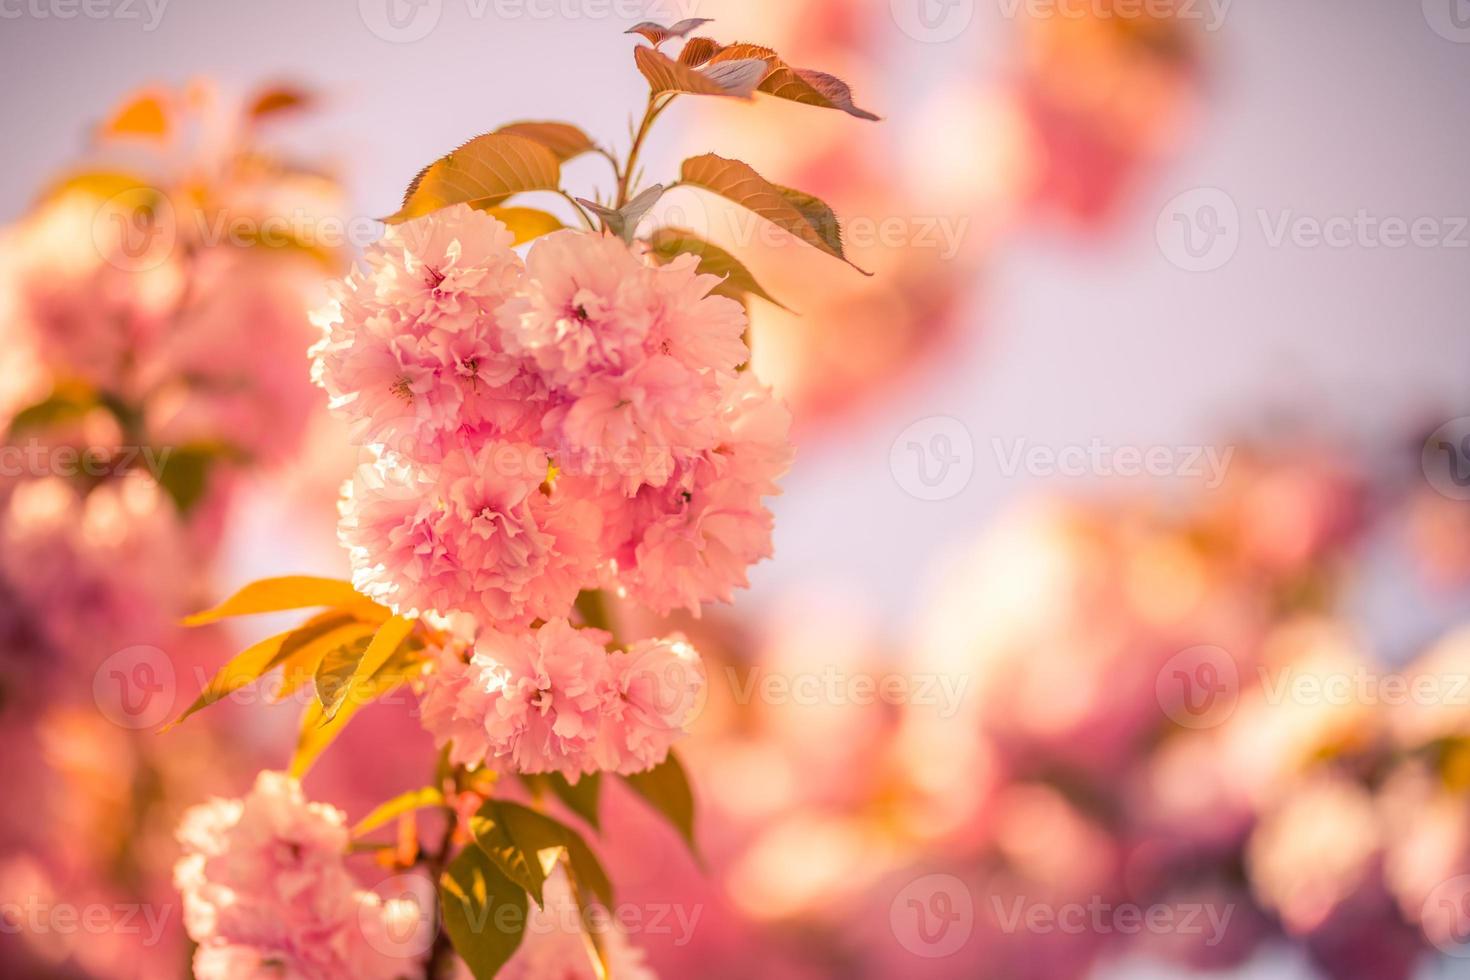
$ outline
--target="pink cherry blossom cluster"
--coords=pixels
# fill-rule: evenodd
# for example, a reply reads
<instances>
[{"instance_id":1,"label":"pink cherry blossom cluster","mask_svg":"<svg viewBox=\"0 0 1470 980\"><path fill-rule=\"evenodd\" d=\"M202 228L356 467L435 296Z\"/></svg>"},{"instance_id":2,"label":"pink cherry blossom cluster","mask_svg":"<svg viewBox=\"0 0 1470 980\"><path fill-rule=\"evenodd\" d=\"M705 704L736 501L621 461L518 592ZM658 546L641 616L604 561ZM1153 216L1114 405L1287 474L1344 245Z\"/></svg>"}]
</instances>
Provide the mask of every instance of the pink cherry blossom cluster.
<instances>
[{"instance_id":1,"label":"pink cherry blossom cluster","mask_svg":"<svg viewBox=\"0 0 1470 980\"><path fill-rule=\"evenodd\" d=\"M500 627L566 616L579 590L612 586L661 613L730 597L752 563L770 554L771 518L763 503L791 459L787 411L740 366L747 360L741 304L711 292L721 280L698 272L692 255L659 266L617 238L564 230L538 240L522 262L504 225L485 213L461 204L390 228L320 317L326 335L315 349L314 374L368 449L343 503L341 535L352 556L356 586L401 612L463 612Z\"/></svg>"},{"instance_id":2,"label":"pink cherry blossom cluster","mask_svg":"<svg viewBox=\"0 0 1470 980\"><path fill-rule=\"evenodd\" d=\"M404 955L401 937L415 930L420 912L413 900L386 901L361 888L343 863L349 837L342 812L328 805L306 802L298 782L281 772L260 772L252 792L243 799L216 799L187 811L177 834L185 853L175 867L175 884L183 895L185 927L197 946L193 974L203 980L226 980L267 975L315 980L396 980L423 975L418 958Z\"/></svg>"},{"instance_id":3,"label":"pink cherry blossom cluster","mask_svg":"<svg viewBox=\"0 0 1470 980\"><path fill-rule=\"evenodd\" d=\"M443 649L423 703L423 721L457 765L492 764L526 773L560 772L574 782L583 774L601 770L629 773L647 770L664 760L673 741L682 734L698 708L706 687L703 669L695 650L680 636L639 641L625 651L605 652L612 635L597 629L575 629L566 619L556 619L528 632L483 631L468 662L454 646Z\"/></svg>"}]
</instances>

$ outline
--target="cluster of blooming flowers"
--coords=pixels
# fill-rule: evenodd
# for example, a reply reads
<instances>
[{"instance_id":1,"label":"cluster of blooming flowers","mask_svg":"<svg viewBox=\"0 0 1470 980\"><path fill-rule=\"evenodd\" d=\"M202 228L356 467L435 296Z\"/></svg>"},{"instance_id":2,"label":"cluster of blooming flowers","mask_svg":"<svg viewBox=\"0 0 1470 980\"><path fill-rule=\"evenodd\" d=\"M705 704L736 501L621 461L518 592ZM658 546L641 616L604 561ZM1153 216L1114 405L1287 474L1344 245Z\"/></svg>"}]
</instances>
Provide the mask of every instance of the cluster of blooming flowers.
<instances>
[{"instance_id":1,"label":"cluster of blooming flowers","mask_svg":"<svg viewBox=\"0 0 1470 980\"><path fill-rule=\"evenodd\" d=\"M566 619L555 619L527 633L483 632L468 663L457 646L445 646L423 702L423 724L451 747L450 758L455 764L472 765L487 761L525 773L561 772L574 782L581 774L604 770L628 773L646 770L661 762L696 710L705 687L702 666L694 649L679 636L641 641L611 655L604 649L612 637L602 630L573 628Z\"/></svg>"},{"instance_id":2,"label":"cluster of blooming flowers","mask_svg":"<svg viewBox=\"0 0 1470 980\"><path fill-rule=\"evenodd\" d=\"M193 974L203 980L231 980L238 977L276 976L311 980L350 976L359 980L398 980L423 974L415 957L403 955L403 936L412 935L421 920L418 905L410 899L386 901L359 886L343 862L349 837L342 811L305 800L298 782L281 772L260 773L251 793L243 799L217 799L188 810L177 834L185 853L175 867L175 882L183 897L186 930L197 945Z\"/></svg>"},{"instance_id":3,"label":"cluster of blooming flowers","mask_svg":"<svg viewBox=\"0 0 1470 980\"><path fill-rule=\"evenodd\" d=\"M320 318L326 334L315 350L314 372L368 453L343 498L340 534L351 555L357 589L402 613L466 614L481 630L471 658L447 648L426 687L425 724L462 764L487 761L527 772L641 771L662 762L704 688L696 654L681 639L650 640L609 655L607 634L568 623L575 599L585 589L612 588L660 613L730 598L750 564L770 554L771 516L763 504L791 457L786 409L740 367L748 357L741 304L710 292L721 280L698 272L693 255L659 266L618 238L563 230L542 238L522 261L505 226L490 215L461 204L391 228Z\"/></svg>"},{"instance_id":4,"label":"cluster of blooming flowers","mask_svg":"<svg viewBox=\"0 0 1470 980\"><path fill-rule=\"evenodd\" d=\"M358 588L398 610L465 611L483 622L521 624L566 615L580 589L613 586L660 613L730 598L750 564L770 554L771 517L761 502L789 463L788 414L766 389L736 369L747 359L744 312L736 301L710 293L719 278L697 273L694 256L655 266L617 238L563 230L538 241L522 263L503 224L487 214L459 205L390 229L322 318L328 334L316 349L315 374L366 444L385 448L354 479L343 507L342 536L351 552Z\"/></svg>"}]
</instances>

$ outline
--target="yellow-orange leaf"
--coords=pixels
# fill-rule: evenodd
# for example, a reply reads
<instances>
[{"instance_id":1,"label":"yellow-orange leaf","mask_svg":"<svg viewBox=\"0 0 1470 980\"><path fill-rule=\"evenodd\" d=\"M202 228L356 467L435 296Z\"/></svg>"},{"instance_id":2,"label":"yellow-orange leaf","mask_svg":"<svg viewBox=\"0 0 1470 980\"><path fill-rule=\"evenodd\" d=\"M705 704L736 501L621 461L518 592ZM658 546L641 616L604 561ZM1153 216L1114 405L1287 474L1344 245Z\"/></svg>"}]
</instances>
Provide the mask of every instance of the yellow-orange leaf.
<instances>
[{"instance_id":1,"label":"yellow-orange leaf","mask_svg":"<svg viewBox=\"0 0 1470 980\"><path fill-rule=\"evenodd\" d=\"M376 632L377 625L354 619L349 622L309 636L300 646L281 661L282 677L273 695L276 700L283 700L314 680L317 671L325 655L332 650L357 642L364 642ZM308 630L309 626L297 631L300 635Z\"/></svg>"},{"instance_id":2,"label":"yellow-orange leaf","mask_svg":"<svg viewBox=\"0 0 1470 980\"><path fill-rule=\"evenodd\" d=\"M328 719L320 702L315 700L310 703L303 715L298 743L290 768L291 774L299 779L304 777L319 756L336 738L360 709L372 701L391 692L419 671L419 665L414 663L396 663L373 678L356 696L346 699L333 718Z\"/></svg>"},{"instance_id":3,"label":"yellow-orange leaf","mask_svg":"<svg viewBox=\"0 0 1470 980\"><path fill-rule=\"evenodd\" d=\"M572 124L553 121L523 121L508 124L497 129L494 133L523 136L544 146L555 154L559 161L564 162L596 149L596 144L584 131Z\"/></svg>"},{"instance_id":4,"label":"yellow-orange leaf","mask_svg":"<svg viewBox=\"0 0 1470 980\"><path fill-rule=\"evenodd\" d=\"M381 626L358 660L347 681L327 699L324 714L327 719L334 718L345 704L363 696L369 689L372 681L411 633L415 623L401 616L394 616Z\"/></svg>"},{"instance_id":5,"label":"yellow-orange leaf","mask_svg":"<svg viewBox=\"0 0 1470 980\"><path fill-rule=\"evenodd\" d=\"M171 131L170 106L170 94L160 88L142 91L128 98L98 127L97 134L101 139L122 138L166 139Z\"/></svg>"},{"instance_id":6,"label":"yellow-orange leaf","mask_svg":"<svg viewBox=\"0 0 1470 980\"><path fill-rule=\"evenodd\" d=\"M561 229L565 226L556 216L542 210L522 207L492 207L484 210L489 214L503 222L515 237L514 244L518 245Z\"/></svg>"},{"instance_id":7,"label":"yellow-orange leaf","mask_svg":"<svg viewBox=\"0 0 1470 980\"><path fill-rule=\"evenodd\" d=\"M482 209L496 206L514 194L536 190L556 191L560 185L559 161L555 153L542 144L524 136L506 133L490 133L475 138L423 169L408 186L400 211L382 220L397 223L425 215L454 204L463 203Z\"/></svg>"},{"instance_id":8,"label":"yellow-orange leaf","mask_svg":"<svg viewBox=\"0 0 1470 980\"><path fill-rule=\"evenodd\" d=\"M369 609L377 605L354 590L350 582L311 576L287 576L261 580L249 584L215 607L190 616L183 621L185 626L198 626L237 616L323 606L341 606Z\"/></svg>"},{"instance_id":9,"label":"yellow-orange leaf","mask_svg":"<svg viewBox=\"0 0 1470 980\"><path fill-rule=\"evenodd\" d=\"M815 197L770 183L743 161L725 159L713 153L684 160L681 172L682 183L702 188L742 206L786 231L802 241L847 263L866 275L870 274L852 264L845 256L838 222L832 210Z\"/></svg>"}]
</instances>

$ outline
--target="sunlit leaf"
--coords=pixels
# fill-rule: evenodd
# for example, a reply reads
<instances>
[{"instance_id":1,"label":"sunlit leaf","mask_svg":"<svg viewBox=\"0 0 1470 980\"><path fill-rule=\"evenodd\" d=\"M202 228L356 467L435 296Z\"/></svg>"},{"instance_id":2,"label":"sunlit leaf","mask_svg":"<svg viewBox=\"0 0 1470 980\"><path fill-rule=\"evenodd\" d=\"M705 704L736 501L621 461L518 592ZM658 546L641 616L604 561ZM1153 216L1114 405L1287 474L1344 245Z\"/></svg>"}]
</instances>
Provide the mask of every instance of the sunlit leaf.
<instances>
[{"instance_id":1,"label":"sunlit leaf","mask_svg":"<svg viewBox=\"0 0 1470 980\"><path fill-rule=\"evenodd\" d=\"M769 182L746 163L709 154L684 160L681 173L683 183L702 188L742 206L786 231L802 241L852 265L844 253L840 227L831 209L814 197Z\"/></svg>"},{"instance_id":2,"label":"sunlit leaf","mask_svg":"<svg viewBox=\"0 0 1470 980\"><path fill-rule=\"evenodd\" d=\"M560 844L546 842L534 826L525 837L520 837L510 818L510 805L496 800L488 800L470 820L469 824L475 842L505 875L526 891L539 906L543 900L543 891L548 869L542 862L538 852L544 847L556 847Z\"/></svg>"},{"instance_id":3,"label":"sunlit leaf","mask_svg":"<svg viewBox=\"0 0 1470 980\"><path fill-rule=\"evenodd\" d=\"M581 777L576 784L571 784L560 773L536 774L521 774L522 781L537 795L548 790L573 812L583 819L595 830L600 830L599 805L601 774L595 772Z\"/></svg>"},{"instance_id":4,"label":"sunlit leaf","mask_svg":"<svg viewBox=\"0 0 1470 980\"><path fill-rule=\"evenodd\" d=\"M701 69L682 64L651 48L635 47L635 63L648 82L654 95L668 92L743 98L749 98L766 72L766 64L758 59L726 62Z\"/></svg>"},{"instance_id":5,"label":"sunlit leaf","mask_svg":"<svg viewBox=\"0 0 1470 980\"><path fill-rule=\"evenodd\" d=\"M354 838L359 838L391 822L402 815L420 809L445 806L446 801L442 791L435 787L425 787L405 792L379 805L352 827L350 835Z\"/></svg>"},{"instance_id":6,"label":"sunlit leaf","mask_svg":"<svg viewBox=\"0 0 1470 980\"><path fill-rule=\"evenodd\" d=\"M327 719L335 717L343 703L354 699L370 687L371 680L386 666L390 658L401 651L414 627L414 622L401 616L393 616L382 625L360 654L352 659L351 670L340 687L331 689L330 697L323 699L324 714ZM320 680L323 672L320 666L317 673L320 693ZM331 658L330 654L322 660L325 667ZM339 664L333 664L339 670L347 669ZM350 651L343 656L352 657ZM336 678L329 677L329 684Z\"/></svg>"},{"instance_id":7,"label":"sunlit leaf","mask_svg":"<svg viewBox=\"0 0 1470 980\"><path fill-rule=\"evenodd\" d=\"M172 98L168 92L160 89L151 89L141 91L125 100L97 129L97 136L101 139L124 138L138 138L160 140L167 138L171 131L171 108Z\"/></svg>"},{"instance_id":8,"label":"sunlit leaf","mask_svg":"<svg viewBox=\"0 0 1470 980\"><path fill-rule=\"evenodd\" d=\"M623 33L641 35L656 47L668 39L686 36L703 25L712 22L712 18L685 18L666 28L652 21L640 22Z\"/></svg>"},{"instance_id":9,"label":"sunlit leaf","mask_svg":"<svg viewBox=\"0 0 1470 980\"><path fill-rule=\"evenodd\" d=\"M655 231L648 240L652 253L662 262L668 262L680 254L692 254L698 258L697 272L719 276L724 280L711 292L739 300L748 295L757 296L783 309L790 309L766 292L746 266L726 250L699 238L692 232L680 228L664 227Z\"/></svg>"},{"instance_id":10,"label":"sunlit leaf","mask_svg":"<svg viewBox=\"0 0 1470 980\"><path fill-rule=\"evenodd\" d=\"M259 679L277 666L282 661L281 648L292 633L286 632L269 638L253 645L234 657L212 677L203 690L184 712L159 731L167 731L198 711L213 704Z\"/></svg>"},{"instance_id":11,"label":"sunlit leaf","mask_svg":"<svg viewBox=\"0 0 1470 980\"><path fill-rule=\"evenodd\" d=\"M348 693L354 675L372 639L372 635L363 635L339 644L325 652L317 665L313 679L317 699L323 709L324 718L329 719L335 716Z\"/></svg>"},{"instance_id":12,"label":"sunlit leaf","mask_svg":"<svg viewBox=\"0 0 1470 980\"><path fill-rule=\"evenodd\" d=\"M344 699L335 716L328 719L321 704L315 700L309 703L303 714L298 742L290 767L291 774L297 778L302 778L321 754L336 738L361 708L392 691L421 672L421 665L409 658L400 658L391 662L364 685L355 689L352 696Z\"/></svg>"},{"instance_id":13,"label":"sunlit leaf","mask_svg":"<svg viewBox=\"0 0 1470 980\"><path fill-rule=\"evenodd\" d=\"M561 853L565 851L573 876L610 906L613 901L612 885L600 862L587 844L575 830L549 816L512 802L489 800L472 819L471 825L476 841L505 873L529 892L539 904L545 879Z\"/></svg>"},{"instance_id":14,"label":"sunlit leaf","mask_svg":"<svg viewBox=\"0 0 1470 980\"><path fill-rule=\"evenodd\" d=\"M79 171L70 173L51 183L37 196L37 203L45 203L74 193L83 194L103 202L126 192L147 191L157 192L147 181L138 175L122 171L103 171ZM130 197L128 202L132 203L134 199Z\"/></svg>"},{"instance_id":15,"label":"sunlit leaf","mask_svg":"<svg viewBox=\"0 0 1470 980\"><path fill-rule=\"evenodd\" d=\"M499 127L494 133L520 136L533 140L550 150L562 163L596 149L596 144L582 129L569 123L553 121L520 121Z\"/></svg>"},{"instance_id":16,"label":"sunlit leaf","mask_svg":"<svg viewBox=\"0 0 1470 980\"><path fill-rule=\"evenodd\" d=\"M425 215L459 202L483 209L496 206L514 194L538 190L553 191L559 189L560 173L557 155L542 144L524 136L499 133L491 133L476 137L423 169L410 184L399 211L383 220L396 223Z\"/></svg>"},{"instance_id":17,"label":"sunlit leaf","mask_svg":"<svg viewBox=\"0 0 1470 980\"><path fill-rule=\"evenodd\" d=\"M688 40L680 52L678 59L680 63L690 67L698 67L709 61L722 48L718 43L707 37L693 37Z\"/></svg>"},{"instance_id":18,"label":"sunlit leaf","mask_svg":"<svg viewBox=\"0 0 1470 980\"><path fill-rule=\"evenodd\" d=\"M761 59L769 66L757 90L781 99L818 107L835 109L864 120L877 121L880 117L855 105L850 87L840 79L820 71L791 68L773 50L761 46L741 43L722 48L709 59L711 67L727 61Z\"/></svg>"},{"instance_id":19,"label":"sunlit leaf","mask_svg":"<svg viewBox=\"0 0 1470 980\"><path fill-rule=\"evenodd\" d=\"M322 606L358 608L371 608L377 605L354 590L350 582L313 576L285 576L259 580L244 587L217 606L188 617L183 621L186 626L199 626L232 617Z\"/></svg>"},{"instance_id":20,"label":"sunlit leaf","mask_svg":"<svg viewBox=\"0 0 1470 980\"><path fill-rule=\"evenodd\" d=\"M697 851L694 831L695 809L693 794L682 766L671 751L664 763L646 772L629 775L624 777L631 787L678 830L692 851Z\"/></svg>"},{"instance_id":21,"label":"sunlit leaf","mask_svg":"<svg viewBox=\"0 0 1470 980\"><path fill-rule=\"evenodd\" d=\"M439 885L442 922L455 950L476 980L491 980L512 956L520 944L527 919L527 897L525 892L502 873L480 847L466 846L440 876Z\"/></svg>"},{"instance_id":22,"label":"sunlit leaf","mask_svg":"<svg viewBox=\"0 0 1470 980\"><path fill-rule=\"evenodd\" d=\"M554 215L538 209L511 206L486 208L486 212L504 223L515 237L514 245L518 245L558 230L564 227L561 221Z\"/></svg>"},{"instance_id":23,"label":"sunlit leaf","mask_svg":"<svg viewBox=\"0 0 1470 980\"><path fill-rule=\"evenodd\" d=\"M315 618L292 633L284 646L281 664L282 676L273 696L278 700L286 698L305 685L314 681L317 669L327 652L361 638L366 642L375 633L377 624L365 622L350 612L330 611Z\"/></svg>"}]
</instances>

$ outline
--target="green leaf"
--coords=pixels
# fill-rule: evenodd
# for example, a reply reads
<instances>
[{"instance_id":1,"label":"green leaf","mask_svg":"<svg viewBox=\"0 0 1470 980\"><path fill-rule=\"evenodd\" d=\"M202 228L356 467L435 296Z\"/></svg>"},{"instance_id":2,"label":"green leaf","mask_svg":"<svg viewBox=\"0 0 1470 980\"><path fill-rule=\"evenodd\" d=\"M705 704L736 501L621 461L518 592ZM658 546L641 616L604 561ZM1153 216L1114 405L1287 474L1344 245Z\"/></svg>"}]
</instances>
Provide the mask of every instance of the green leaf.
<instances>
[{"instance_id":1,"label":"green leaf","mask_svg":"<svg viewBox=\"0 0 1470 980\"><path fill-rule=\"evenodd\" d=\"M609 906L613 903L613 891L610 879L591 849L576 831L555 819L515 803L491 800L484 805L470 822L477 843L511 879L522 885L540 903L545 879L561 853L565 852L573 875Z\"/></svg>"},{"instance_id":2,"label":"green leaf","mask_svg":"<svg viewBox=\"0 0 1470 980\"><path fill-rule=\"evenodd\" d=\"M543 900L543 891L548 868L543 865L538 852L542 847L555 845L547 844L540 835L533 832L521 838L513 826L509 813L509 804L489 799L469 821L475 842L505 875L521 887L540 905Z\"/></svg>"},{"instance_id":3,"label":"green leaf","mask_svg":"<svg viewBox=\"0 0 1470 980\"><path fill-rule=\"evenodd\" d=\"M397 223L423 216L453 204L464 203L483 209L496 206L514 194L538 190L557 191L560 185L560 166L557 156L544 145L524 136L491 132L475 138L424 168L409 185L399 211L383 220L388 223Z\"/></svg>"},{"instance_id":4,"label":"green leaf","mask_svg":"<svg viewBox=\"0 0 1470 980\"><path fill-rule=\"evenodd\" d=\"M425 787L415 790L407 791L381 804L351 828L351 837L359 838L389 823L404 814L419 809L445 806L446 802L442 791L435 787Z\"/></svg>"},{"instance_id":5,"label":"green leaf","mask_svg":"<svg viewBox=\"0 0 1470 980\"><path fill-rule=\"evenodd\" d=\"M185 626L199 626L232 617L322 606L366 608L377 606L355 591L350 582L313 576L285 576L259 580L244 587L220 604L182 620Z\"/></svg>"},{"instance_id":6,"label":"green leaf","mask_svg":"<svg viewBox=\"0 0 1470 980\"><path fill-rule=\"evenodd\" d=\"M704 189L742 206L786 231L805 243L852 265L844 253L840 227L833 211L816 197L771 183L742 161L725 159L713 153L684 160L680 176L684 183ZM854 265L860 273L871 275Z\"/></svg>"},{"instance_id":7,"label":"green leaf","mask_svg":"<svg viewBox=\"0 0 1470 980\"><path fill-rule=\"evenodd\" d=\"M532 140L547 148L563 163L597 149L596 144L584 131L572 124L554 121L519 121L499 127L494 133L521 136Z\"/></svg>"},{"instance_id":8,"label":"green leaf","mask_svg":"<svg viewBox=\"0 0 1470 980\"><path fill-rule=\"evenodd\" d=\"M789 312L789 308L770 295L759 283L749 269L729 252L696 236L693 232L673 227L666 227L656 230L647 241L655 257L661 262L668 262L680 254L692 254L698 258L697 272L721 277L724 281L711 292L739 300L748 295L757 296Z\"/></svg>"},{"instance_id":9,"label":"green leaf","mask_svg":"<svg viewBox=\"0 0 1470 980\"><path fill-rule=\"evenodd\" d=\"M693 853L698 854L694 831L695 807L693 794L683 768L674 754L670 752L665 761L647 772L632 774L623 777L633 789L649 803L679 831Z\"/></svg>"},{"instance_id":10,"label":"green leaf","mask_svg":"<svg viewBox=\"0 0 1470 980\"><path fill-rule=\"evenodd\" d=\"M234 454L229 450L216 444L195 444L177 447L159 456L159 467L156 478L159 485L168 495L181 514L188 514L203 497L207 489L210 471L216 463Z\"/></svg>"},{"instance_id":11,"label":"green leaf","mask_svg":"<svg viewBox=\"0 0 1470 980\"><path fill-rule=\"evenodd\" d=\"M560 773L538 774L521 774L521 780L538 796L548 791L554 795L570 810L585 821L595 830L600 831L599 808L601 773L595 772L582 776L576 784L571 784Z\"/></svg>"},{"instance_id":12,"label":"green leaf","mask_svg":"<svg viewBox=\"0 0 1470 980\"><path fill-rule=\"evenodd\" d=\"M476 980L491 980L512 956L520 944L526 923L528 907L526 893L499 870L481 848L470 846L463 849L441 875L439 883L442 922L455 949Z\"/></svg>"},{"instance_id":13,"label":"green leaf","mask_svg":"<svg viewBox=\"0 0 1470 980\"><path fill-rule=\"evenodd\" d=\"M87 413L101 404L95 390L81 382L59 383L46 398L19 411L13 416L8 431L8 436L12 438L25 432L46 428L84 418Z\"/></svg>"}]
</instances>

